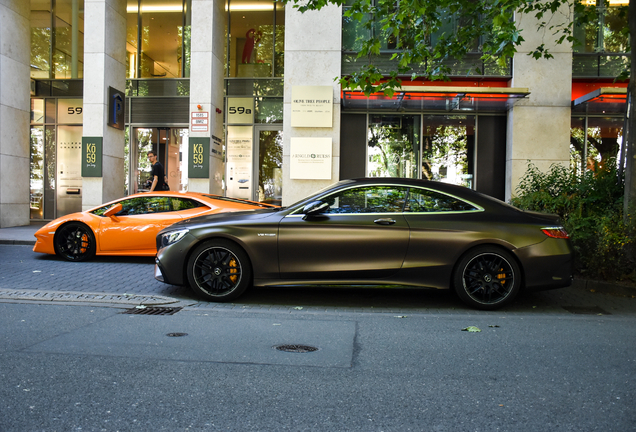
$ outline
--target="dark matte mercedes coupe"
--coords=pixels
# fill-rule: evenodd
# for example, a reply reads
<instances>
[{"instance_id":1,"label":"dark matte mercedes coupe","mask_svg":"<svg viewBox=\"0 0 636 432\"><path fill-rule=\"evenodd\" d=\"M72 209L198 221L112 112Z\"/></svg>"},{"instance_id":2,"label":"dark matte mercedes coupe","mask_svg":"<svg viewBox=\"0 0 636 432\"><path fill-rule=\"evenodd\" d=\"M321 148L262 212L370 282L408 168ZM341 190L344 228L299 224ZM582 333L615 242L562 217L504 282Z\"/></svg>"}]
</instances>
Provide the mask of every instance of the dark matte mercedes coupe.
<instances>
[{"instance_id":1,"label":"dark matte mercedes coupe","mask_svg":"<svg viewBox=\"0 0 636 432\"><path fill-rule=\"evenodd\" d=\"M570 286L572 277L572 251L568 235L557 216L520 210L496 199L464 187L430 181L392 178L365 178L341 181L288 207L265 209L196 217L173 225L158 233L155 278L168 284L188 285L203 298L213 301L227 301L235 299L251 286L318 285L396 285L455 290L462 301L477 309L493 310L511 302L521 290L540 290Z\"/></svg>"}]
</instances>

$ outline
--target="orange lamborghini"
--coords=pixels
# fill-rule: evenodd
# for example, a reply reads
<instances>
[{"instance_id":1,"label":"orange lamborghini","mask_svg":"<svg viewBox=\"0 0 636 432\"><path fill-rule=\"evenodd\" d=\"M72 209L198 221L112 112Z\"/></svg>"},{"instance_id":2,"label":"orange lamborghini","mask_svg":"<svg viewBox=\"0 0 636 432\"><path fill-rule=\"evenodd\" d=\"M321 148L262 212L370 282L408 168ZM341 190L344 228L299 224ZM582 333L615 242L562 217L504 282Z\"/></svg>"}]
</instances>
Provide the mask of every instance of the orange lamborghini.
<instances>
[{"instance_id":1,"label":"orange lamborghini","mask_svg":"<svg viewBox=\"0 0 636 432\"><path fill-rule=\"evenodd\" d=\"M58 218L44 226L35 233L36 241L33 252L56 254L69 261L84 261L96 255L141 256L154 256L156 252L156 235L162 229L179 221L194 217L208 214L249 210L276 206L256 202L201 193L160 191L162 192L142 193L128 196L89 210L71 214Z\"/></svg>"}]
</instances>

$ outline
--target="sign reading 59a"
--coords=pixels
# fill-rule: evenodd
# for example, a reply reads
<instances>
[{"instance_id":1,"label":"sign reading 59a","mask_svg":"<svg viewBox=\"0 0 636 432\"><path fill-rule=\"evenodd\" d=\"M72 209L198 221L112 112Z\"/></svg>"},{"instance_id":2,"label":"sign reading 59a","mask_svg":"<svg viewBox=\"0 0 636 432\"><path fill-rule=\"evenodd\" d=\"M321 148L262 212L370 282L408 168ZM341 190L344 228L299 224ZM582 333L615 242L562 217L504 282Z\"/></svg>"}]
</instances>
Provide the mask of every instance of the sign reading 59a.
<instances>
[{"instance_id":1,"label":"sign reading 59a","mask_svg":"<svg viewBox=\"0 0 636 432\"><path fill-rule=\"evenodd\" d=\"M253 124L254 106L254 98L227 98L227 124Z\"/></svg>"}]
</instances>

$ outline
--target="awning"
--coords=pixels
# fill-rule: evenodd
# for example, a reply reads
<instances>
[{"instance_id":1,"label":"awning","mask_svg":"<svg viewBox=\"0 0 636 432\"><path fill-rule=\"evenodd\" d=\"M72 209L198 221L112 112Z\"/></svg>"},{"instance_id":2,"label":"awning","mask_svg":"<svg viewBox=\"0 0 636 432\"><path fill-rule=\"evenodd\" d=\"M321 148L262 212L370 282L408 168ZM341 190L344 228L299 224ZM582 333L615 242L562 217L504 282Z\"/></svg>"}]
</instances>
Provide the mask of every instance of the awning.
<instances>
[{"instance_id":1,"label":"awning","mask_svg":"<svg viewBox=\"0 0 636 432\"><path fill-rule=\"evenodd\" d=\"M626 108L627 88L615 87L601 87L572 101L572 109L573 113L604 114L626 114Z\"/></svg>"},{"instance_id":2,"label":"awning","mask_svg":"<svg viewBox=\"0 0 636 432\"><path fill-rule=\"evenodd\" d=\"M507 111L514 102L531 94L527 88L495 87L467 87L445 86L404 86L390 98L381 93L372 94L368 97L361 91L343 91L342 100L343 109L350 110L384 110L407 111L424 111L428 110L450 112L484 111L491 112Z\"/></svg>"}]
</instances>

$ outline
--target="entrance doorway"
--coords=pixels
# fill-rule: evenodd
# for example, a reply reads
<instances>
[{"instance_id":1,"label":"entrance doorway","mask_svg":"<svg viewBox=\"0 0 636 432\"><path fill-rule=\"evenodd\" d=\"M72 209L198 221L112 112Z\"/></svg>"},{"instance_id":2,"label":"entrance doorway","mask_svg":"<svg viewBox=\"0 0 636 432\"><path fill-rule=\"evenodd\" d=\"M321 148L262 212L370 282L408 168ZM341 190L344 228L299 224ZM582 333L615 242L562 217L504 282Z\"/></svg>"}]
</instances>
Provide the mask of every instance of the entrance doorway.
<instances>
[{"instance_id":1,"label":"entrance doorway","mask_svg":"<svg viewBox=\"0 0 636 432\"><path fill-rule=\"evenodd\" d=\"M182 161L187 161L189 129L176 127L133 127L129 141L126 167L127 171L127 194L148 191L152 182L150 178L151 166L146 154L150 151L156 152L158 161L162 164L171 190L176 191L182 191L187 189L187 170L182 168Z\"/></svg>"},{"instance_id":2,"label":"entrance doorway","mask_svg":"<svg viewBox=\"0 0 636 432\"><path fill-rule=\"evenodd\" d=\"M269 126L255 126L255 138L258 144L255 148L254 161L257 161L254 165L255 172L254 179L258 179L254 189L255 194L253 199L257 201L277 205L282 205L282 184L283 178L282 174L283 152L283 134L282 129L268 125Z\"/></svg>"},{"instance_id":3,"label":"entrance doorway","mask_svg":"<svg viewBox=\"0 0 636 432\"><path fill-rule=\"evenodd\" d=\"M226 174L227 194L230 197L246 199L279 205L282 203L282 170L283 148L283 134L281 125L257 125L253 126L227 126Z\"/></svg>"}]
</instances>

